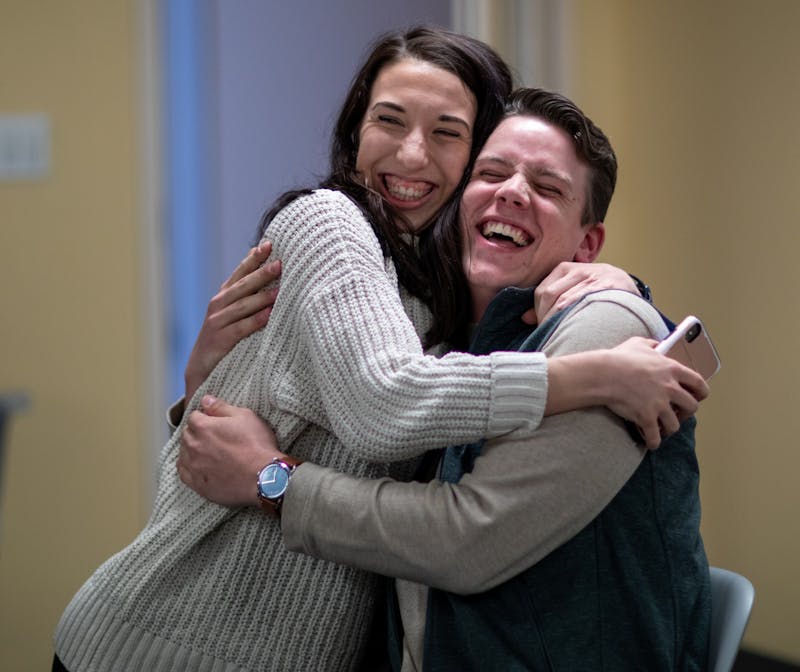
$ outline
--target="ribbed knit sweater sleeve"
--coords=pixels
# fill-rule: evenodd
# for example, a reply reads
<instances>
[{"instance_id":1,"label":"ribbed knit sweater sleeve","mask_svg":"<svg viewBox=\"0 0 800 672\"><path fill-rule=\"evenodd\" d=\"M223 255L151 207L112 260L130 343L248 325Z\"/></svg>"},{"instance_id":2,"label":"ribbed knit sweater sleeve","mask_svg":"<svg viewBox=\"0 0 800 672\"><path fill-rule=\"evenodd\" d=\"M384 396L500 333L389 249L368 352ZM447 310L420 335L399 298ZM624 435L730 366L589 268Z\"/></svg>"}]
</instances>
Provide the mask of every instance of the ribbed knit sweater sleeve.
<instances>
[{"instance_id":1,"label":"ribbed knit sweater sleeve","mask_svg":"<svg viewBox=\"0 0 800 672\"><path fill-rule=\"evenodd\" d=\"M283 261L281 288L269 327L295 334L299 341L286 352L286 357L306 357L311 380L317 389L324 417L314 421L330 427L348 449L371 461L393 461L420 454L430 448L513 432L530 433L540 424L546 399L547 383L545 358L539 353L498 353L483 357L457 353L438 358L423 353L419 338L401 303L394 267L383 258L376 236L358 208L341 193L321 190L292 202L271 222L266 235L274 244L273 255ZM286 383L278 386L278 395L292 399L291 367Z\"/></svg>"},{"instance_id":2,"label":"ribbed knit sweater sleeve","mask_svg":"<svg viewBox=\"0 0 800 672\"><path fill-rule=\"evenodd\" d=\"M547 417L535 435L526 439L503 438L487 442L471 473L465 474L459 483L401 483L388 479L359 479L308 463L301 466L291 481L282 512L282 531L287 548L390 576L399 577L458 593L473 593L489 589L526 569L575 535L605 507L639 465L644 451L631 440L620 419L604 408L591 408ZM590 295L568 315L544 348L550 354L565 354L601 347L612 347L631 336L664 337L666 330L656 311L649 304L627 292L607 291Z\"/></svg>"}]
</instances>

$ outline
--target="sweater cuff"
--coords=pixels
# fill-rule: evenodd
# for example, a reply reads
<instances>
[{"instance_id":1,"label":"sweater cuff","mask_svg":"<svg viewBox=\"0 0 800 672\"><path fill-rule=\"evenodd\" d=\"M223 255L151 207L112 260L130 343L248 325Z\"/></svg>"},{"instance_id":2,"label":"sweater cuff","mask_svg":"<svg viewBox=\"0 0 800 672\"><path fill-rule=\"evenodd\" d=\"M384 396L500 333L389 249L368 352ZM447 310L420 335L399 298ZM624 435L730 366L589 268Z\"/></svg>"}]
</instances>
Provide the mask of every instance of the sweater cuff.
<instances>
[{"instance_id":1,"label":"sweater cuff","mask_svg":"<svg viewBox=\"0 0 800 672\"><path fill-rule=\"evenodd\" d=\"M494 394L487 439L512 432L516 435L520 433L530 433L537 429L543 417L547 398L547 365L546 356L542 353L498 352L491 354Z\"/></svg>"}]
</instances>

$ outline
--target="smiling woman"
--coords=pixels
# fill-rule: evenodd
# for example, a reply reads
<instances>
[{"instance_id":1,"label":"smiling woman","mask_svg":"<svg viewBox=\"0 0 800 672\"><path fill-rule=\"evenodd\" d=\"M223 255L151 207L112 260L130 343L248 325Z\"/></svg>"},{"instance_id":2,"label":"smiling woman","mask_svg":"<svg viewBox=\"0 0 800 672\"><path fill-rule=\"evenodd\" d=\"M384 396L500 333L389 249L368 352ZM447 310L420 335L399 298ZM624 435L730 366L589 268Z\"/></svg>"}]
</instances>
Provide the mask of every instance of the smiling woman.
<instances>
[{"instance_id":1,"label":"smiling woman","mask_svg":"<svg viewBox=\"0 0 800 672\"><path fill-rule=\"evenodd\" d=\"M281 445L295 456L361 476L410 477L419 455L432 448L515 432L523 435L537 428L549 399L547 362L541 353L499 352L480 357L454 352L438 358L424 352L419 337L429 332L432 308L440 327L433 341L464 323L468 315L436 308L467 297L451 216L467 174L467 166L500 117L512 82L506 66L487 45L446 31L421 28L381 39L354 80L334 130L330 174L317 189L286 194L264 218L263 228L283 266L280 292L267 327L239 342L198 388L187 386L189 412L163 451L158 494L149 524L133 542L99 568L70 603L56 633L56 652L71 672L93 669L209 670L346 670L362 666L376 604L377 577L352 568L317 562L290 553L282 546L279 523L257 506L226 509L226 505L265 503L279 510L281 493L273 489L280 469L287 483L295 463L253 464L245 471L246 500L224 499L214 505L183 484L201 488L220 472L194 479L180 452L196 427L212 419L195 410L206 393L250 409L272 425ZM595 358L597 381L610 380L609 362L628 370L628 358L605 355ZM579 406L607 399L578 387L561 398ZM641 372L631 368L629 378L640 382L627 408L641 411ZM608 403L619 403L620 388L608 392ZM681 400L665 396L662 407L675 418L669 402ZM257 492L255 473L263 475Z\"/></svg>"},{"instance_id":2,"label":"smiling woman","mask_svg":"<svg viewBox=\"0 0 800 672\"><path fill-rule=\"evenodd\" d=\"M494 52L481 42L441 30L421 28L381 38L354 80L334 131L330 174L318 190L288 194L264 220L274 251L284 264L280 297L265 332L241 341L192 397L187 409L193 410L205 391L253 409L272 422L283 443L297 455L362 475L410 476L411 463L389 465L437 446L538 425L544 406L547 366L538 354L515 357L523 372L504 365L504 357L480 358L455 354L442 359L424 355L418 335L429 331L433 287L442 296L464 292L453 273L430 279L445 224L435 216L453 197L473 153L495 125L512 84L507 67ZM257 508L229 509L205 501L181 483L175 470L181 431L163 449L159 489L150 522L134 542L100 567L69 604L56 631L56 653L67 669L150 669L215 669L350 669L361 664L373 611L377 579L359 570L311 562L287 552L280 542L280 525ZM421 234L413 241L402 235L409 225Z\"/></svg>"},{"instance_id":3,"label":"smiling woman","mask_svg":"<svg viewBox=\"0 0 800 672\"><path fill-rule=\"evenodd\" d=\"M378 192L390 206L402 214L410 231L418 233L427 225L450 197L462 179L472 145L472 132L476 110L476 98L457 76L421 60L405 59L384 68L373 85L367 112L359 131L359 149L356 167L367 185Z\"/></svg>"}]
</instances>

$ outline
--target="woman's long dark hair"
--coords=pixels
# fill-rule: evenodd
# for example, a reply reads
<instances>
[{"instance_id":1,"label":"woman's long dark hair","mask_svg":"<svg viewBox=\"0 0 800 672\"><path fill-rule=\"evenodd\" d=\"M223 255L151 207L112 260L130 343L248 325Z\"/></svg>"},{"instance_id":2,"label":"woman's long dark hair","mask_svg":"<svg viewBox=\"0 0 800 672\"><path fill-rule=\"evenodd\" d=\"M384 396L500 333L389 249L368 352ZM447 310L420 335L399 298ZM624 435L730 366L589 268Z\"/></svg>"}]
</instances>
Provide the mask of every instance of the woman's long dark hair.
<instances>
[{"instance_id":1,"label":"woman's long dark hair","mask_svg":"<svg viewBox=\"0 0 800 672\"><path fill-rule=\"evenodd\" d=\"M427 347L444 341L454 347L464 347L463 336L470 314L470 298L462 266L458 214L458 203L475 157L503 114L505 100L512 90L513 78L507 66L495 51L476 39L435 27L416 27L405 31L386 34L375 43L366 61L354 78L336 123L332 138L329 174L318 186L338 190L348 195L361 209L372 226L385 254L393 259L400 281L409 292L426 302L433 314L432 328L424 338ZM471 151L467 168L457 189L440 211L418 236L418 249L404 239L396 222L399 215L389 209L380 195L364 186L356 170L360 126L367 110L372 87L382 68L406 57L430 63L456 75L475 96L477 109ZM300 195L310 193L309 189L284 193L262 218L259 228L259 239L276 213Z\"/></svg>"}]
</instances>

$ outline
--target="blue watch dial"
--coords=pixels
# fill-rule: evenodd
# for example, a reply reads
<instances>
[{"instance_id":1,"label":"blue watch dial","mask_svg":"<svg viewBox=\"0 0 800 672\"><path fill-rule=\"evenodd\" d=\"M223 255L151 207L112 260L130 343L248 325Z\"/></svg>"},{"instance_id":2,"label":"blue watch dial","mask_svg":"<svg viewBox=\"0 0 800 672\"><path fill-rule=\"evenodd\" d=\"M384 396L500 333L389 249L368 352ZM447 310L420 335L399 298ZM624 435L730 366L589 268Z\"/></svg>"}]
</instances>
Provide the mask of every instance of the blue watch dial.
<instances>
[{"instance_id":1,"label":"blue watch dial","mask_svg":"<svg viewBox=\"0 0 800 672\"><path fill-rule=\"evenodd\" d=\"M284 464L275 463L271 463L264 468L260 473L258 483L260 493L265 498L271 500L275 500L281 497L285 492L289 482L290 472Z\"/></svg>"}]
</instances>

